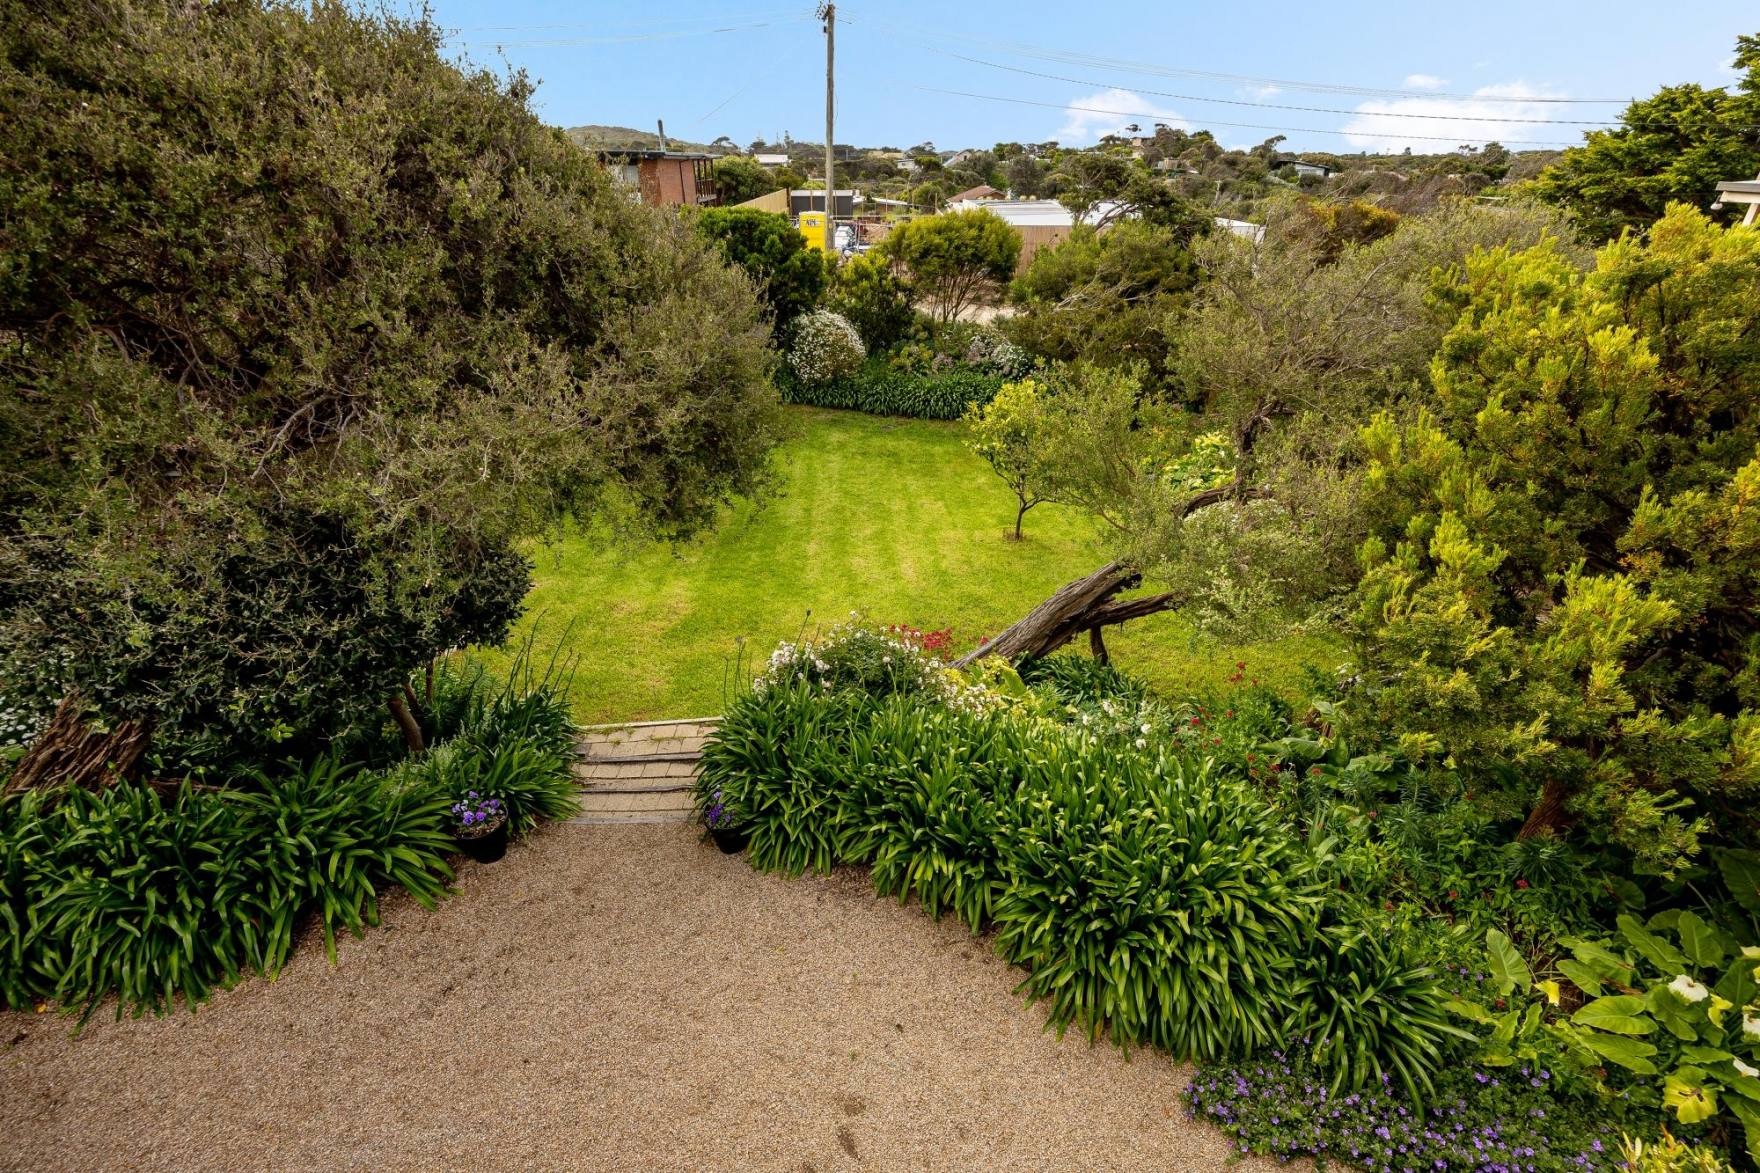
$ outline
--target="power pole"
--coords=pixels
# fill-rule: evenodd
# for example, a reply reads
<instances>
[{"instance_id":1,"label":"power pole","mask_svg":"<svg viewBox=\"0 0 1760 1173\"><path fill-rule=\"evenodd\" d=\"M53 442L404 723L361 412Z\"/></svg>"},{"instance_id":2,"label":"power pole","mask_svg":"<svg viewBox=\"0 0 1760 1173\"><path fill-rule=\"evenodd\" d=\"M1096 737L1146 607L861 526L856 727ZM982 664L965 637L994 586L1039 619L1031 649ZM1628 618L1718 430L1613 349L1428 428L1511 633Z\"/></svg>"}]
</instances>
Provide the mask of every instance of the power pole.
<instances>
[{"instance_id":1,"label":"power pole","mask_svg":"<svg viewBox=\"0 0 1760 1173\"><path fill-rule=\"evenodd\" d=\"M820 6L818 14L824 21L824 29L827 39L825 142L826 210L824 247L828 255L835 256L835 213L834 134L834 41L835 4L825 3Z\"/></svg>"}]
</instances>

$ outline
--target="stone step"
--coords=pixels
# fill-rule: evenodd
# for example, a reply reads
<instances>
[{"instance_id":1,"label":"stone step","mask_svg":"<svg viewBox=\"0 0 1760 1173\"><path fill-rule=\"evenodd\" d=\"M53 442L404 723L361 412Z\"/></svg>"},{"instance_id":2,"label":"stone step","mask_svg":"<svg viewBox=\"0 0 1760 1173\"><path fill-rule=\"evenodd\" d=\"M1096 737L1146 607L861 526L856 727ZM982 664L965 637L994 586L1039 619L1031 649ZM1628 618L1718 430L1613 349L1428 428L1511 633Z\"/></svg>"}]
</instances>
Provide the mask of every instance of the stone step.
<instances>
[{"instance_id":1,"label":"stone step","mask_svg":"<svg viewBox=\"0 0 1760 1173\"><path fill-rule=\"evenodd\" d=\"M618 812L661 813L672 812L689 812L695 808L688 791L664 791L629 793L608 793L587 791L581 795L578 805L582 814L602 814Z\"/></svg>"},{"instance_id":2,"label":"stone step","mask_svg":"<svg viewBox=\"0 0 1760 1173\"><path fill-rule=\"evenodd\" d=\"M574 775L585 783L621 784L640 780L679 779L689 780L697 774L695 761L664 761L654 762L637 760L624 762L579 762L574 769Z\"/></svg>"},{"instance_id":3,"label":"stone step","mask_svg":"<svg viewBox=\"0 0 1760 1173\"><path fill-rule=\"evenodd\" d=\"M687 812L668 814L598 814L584 815L563 821L567 823L579 825L651 824L670 823L690 823L691 815Z\"/></svg>"}]
</instances>

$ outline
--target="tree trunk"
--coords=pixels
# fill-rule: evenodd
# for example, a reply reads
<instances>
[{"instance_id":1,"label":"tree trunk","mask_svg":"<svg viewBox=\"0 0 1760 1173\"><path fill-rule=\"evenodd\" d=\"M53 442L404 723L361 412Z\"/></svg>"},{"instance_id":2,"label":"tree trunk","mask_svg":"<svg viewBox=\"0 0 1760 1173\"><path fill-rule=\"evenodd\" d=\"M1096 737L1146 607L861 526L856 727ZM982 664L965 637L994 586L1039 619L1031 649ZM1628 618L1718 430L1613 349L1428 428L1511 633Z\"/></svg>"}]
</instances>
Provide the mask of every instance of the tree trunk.
<instances>
[{"instance_id":1,"label":"tree trunk","mask_svg":"<svg viewBox=\"0 0 1760 1173\"><path fill-rule=\"evenodd\" d=\"M67 785L98 789L134 775L141 756L150 741L150 723L132 720L122 722L107 732L94 729L85 718L79 698L70 694L60 703L47 729L19 760L5 786L5 793Z\"/></svg>"},{"instance_id":2,"label":"tree trunk","mask_svg":"<svg viewBox=\"0 0 1760 1173\"><path fill-rule=\"evenodd\" d=\"M1111 597L1140 583L1140 574L1117 563L1111 563L1087 577L1070 582L992 640L956 659L953 666L963 668L987 655L1000 655L1009 661L1024 655L1045 656L1065 645L1082 632L1173 608L1181 599L1173 592L1120 601Z\"/></svg>"},{"instance_id":3,"label":"tree trunk","mask_svg":"<svg viewBox=\"0 0 1760 1173\"><path fill-rule=\"evenodd\" d=\"M1099 662L1105 664L1110 663L1109 654L1103 640L1102 627L1097 625L1089 628L1090 646L1091 655Z\"/></svg>"},{"instance_id":4,"label":"tree trunk","mask_svg":"<svg viewBox=\"0 0 1760 1173\"><path fill-rule=\"evenodd\" d=\"M1564 782L1554 779L1547 779L1539 801L1533 809L1518 834L1518 840L1527 840L1540 835L1560 832L1569 826L1572 820L1565 803L1570 791Z\"/></svg>"},{"instance_id":5,"label":"tree trunk","mask_svg":"<svg viewBox=\"0 0 1760 1173\"><path fill-rule=\"evenodd\" d=\"M1014 533L1014 540L1018 541L1022 540L1022 523L1024 518L1024 514L1029 507L1027 500L1023 497L1019 497L1019 505Z\"/></svg>"},{"instance_id":6,"label":"tree trunk","mask_svg":"<svg viewBox=\"0 0 1760 1173\"><path fill-rule=\"evenodd\" d=\"M407 748L412 754L421 752L424 748L423 737L419 726L406 707L402 696L394 693L389 697L389 707L403 735Z\"/></svg>"}]
</instances>

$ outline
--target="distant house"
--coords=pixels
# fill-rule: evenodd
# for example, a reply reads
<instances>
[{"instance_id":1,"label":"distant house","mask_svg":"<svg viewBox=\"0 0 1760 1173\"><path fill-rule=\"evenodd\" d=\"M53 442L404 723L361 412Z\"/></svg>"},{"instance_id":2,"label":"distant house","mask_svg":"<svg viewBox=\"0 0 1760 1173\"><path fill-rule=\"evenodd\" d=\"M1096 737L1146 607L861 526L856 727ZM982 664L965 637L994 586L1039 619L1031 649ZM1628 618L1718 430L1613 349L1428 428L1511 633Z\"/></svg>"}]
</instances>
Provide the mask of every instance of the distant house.
<instances>
[{"instance_id":1,"label":"distant house","mask_svg":"<svg viewBox=\"0 0 1760 1173\"><path fill-rule=\"evenodd\" d=\"M596 153L615 178L639 192L642 203L652 206L684 205L689 206L713 204L717 198L712 169L713 156L701 153L658 150L601 150Z\"/></svg>"},{"instance_id":2,"label":"distant house","mask_svg":"<svg viewBox=\"0 0 1760 1173\"><path fill-rule=\"evenodd\" d=\"M1291 157L1275 159L1272 165L1274 170L1287 165L1294 168L1298 177L1310 177L1327 178L1337 173L1339 169L1323 164L1309 162Z\"/></svg>"},{"instance_id":3,"label":"distant house","mask_svg":"<svg viewBox=\"0 0 1760 1173\"><path fill-rule=\"evenodd\" d=\"M1202 173L1195 168L1181 164L1173 159L1164 157L1156 161L1152 166L1154 170L1168 174L1197 176Z\"/></svg>"},{"instance_id":4,"label":"distant house","mask_svg":"<svg viewBox=\"0 0 1760 1173\"><path fill-rule=\"evenodd\" d=\"M965 163L977 152L969 149L959 151L943 157L943 166L950 169Z\"/></svg>"},{"instance_id":5,"label":"distant house","mask_svg":"<svg viewBox=\"0 0 1760 1173\"><path fill-rule=\"evenodd\" d=\"M1713 205L1713 209L1719 209L1729 203L1746 204L1747 209L1742 221L1743 226L1754 226L1760 213L1760 176L1753 180L1737 180L1720 182L1717 187L1718 199Z\"/></svg>"},{"instance_id":6,"label":"distant house","mask_svg":"<svg viewBox=\"0 0 1760 1173\"><path fill-rule=\"evenodd\" d=\"M760 165L766 168L773 168L787 166L791 159L786 153L758 153L753 155L754 160Z\"/></svg>"},{"instance_id":7,"label":"distant house","mask_svg":"<svg viewBox=\"0 0 1760 1173\"><path fill-rule=\"evenodd\" d=\"M1214 224L1233 235L1247 239L1255 243L1260 241L1264 232L1264 226L1250 222L1218 216L1214 218Z\"/></svg>"},{"instance_id":8,"label":"distant house","mask_svg":"<svg viewBox=\"0 0 1760 1173\"><path fill-rule=\"evenodd\" d=\"M952 204L967 201L982 201L1000 199L1005 194L987 185L980 185L950 197L948 202Z\"/></svg>"}]
</instances>

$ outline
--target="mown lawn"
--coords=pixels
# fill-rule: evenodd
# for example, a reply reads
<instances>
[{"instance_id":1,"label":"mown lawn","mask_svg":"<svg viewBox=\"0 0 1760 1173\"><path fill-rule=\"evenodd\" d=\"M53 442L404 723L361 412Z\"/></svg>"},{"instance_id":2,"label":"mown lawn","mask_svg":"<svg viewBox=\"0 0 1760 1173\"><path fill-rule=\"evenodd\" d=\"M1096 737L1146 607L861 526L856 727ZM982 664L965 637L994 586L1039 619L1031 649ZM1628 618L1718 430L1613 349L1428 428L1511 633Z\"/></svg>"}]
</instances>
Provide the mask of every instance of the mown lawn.
<instances>
[{"instance_id":1,"label":"mown lawn","mask_svg":"<svg viewBox=\"0 0 1760 1173\"><path fill-rule=\"evenodd\" d=\"M953 629L957 637L974 639L1008 626L1063 582L1096 569L1105 559L1090 523L1077 511L1042 504L1027 515L1025 540L1012 541L1013 496L997 477L961 444L963 425L794 408L799 434L782 449L782 491L760 508L743 503L727 511L715 531L685 546L616 547L594 533L578 533L537 551L537 583L521 635L531 634L540 662L556 650L574 653L573 699L582 722L604 722L718 714L737 678L749 678L779 640L829 626L857 611L869 622ZM1178 617L1162 614L1107 634L1116 660L1172 696L1224 681L1238 659L1249 662L1253 675L1293 686L1295 666L1303 656L1328 665L1338 656L1321 644L1293 641L1246 650L1196 642Z\"/></svg>"}]
</instances>

